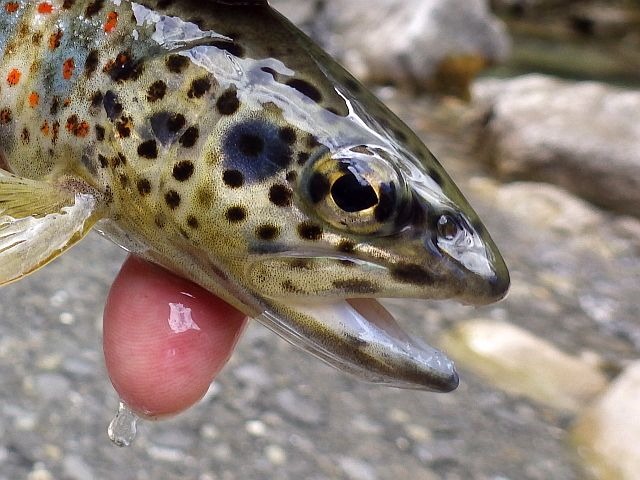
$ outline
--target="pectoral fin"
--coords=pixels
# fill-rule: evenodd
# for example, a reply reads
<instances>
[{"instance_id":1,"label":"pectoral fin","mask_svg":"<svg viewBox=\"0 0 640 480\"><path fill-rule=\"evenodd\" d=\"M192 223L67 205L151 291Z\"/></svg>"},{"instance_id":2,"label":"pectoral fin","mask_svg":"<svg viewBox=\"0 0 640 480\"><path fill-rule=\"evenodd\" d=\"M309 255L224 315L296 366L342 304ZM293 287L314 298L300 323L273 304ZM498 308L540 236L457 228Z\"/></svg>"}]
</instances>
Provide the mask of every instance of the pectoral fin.
<instances>
[{"instance_id":1,"label":"pectoral fin","mask_svg":"<svg viewBox=\"0 0 640 480\"><path fill-rule=\"evenodd\" d=\"M86 193L74 193L48 183L21 178L0 171L0 285L14 281L34 271L52 260L83 237L98 218L96 214L97 201L95 197Z\"/></svg>"}]
</instances>

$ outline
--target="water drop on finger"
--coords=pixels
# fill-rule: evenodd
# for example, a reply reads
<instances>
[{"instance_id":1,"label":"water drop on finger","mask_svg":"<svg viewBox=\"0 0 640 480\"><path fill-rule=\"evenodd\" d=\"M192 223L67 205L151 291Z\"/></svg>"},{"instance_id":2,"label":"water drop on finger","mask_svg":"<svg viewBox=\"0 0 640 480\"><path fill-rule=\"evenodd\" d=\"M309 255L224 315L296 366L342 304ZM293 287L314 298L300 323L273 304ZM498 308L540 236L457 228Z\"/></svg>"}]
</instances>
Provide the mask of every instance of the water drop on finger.
<instances>
[{"instance_id":1,"label":"water drop on finger","mask_svg":"<svg viewBox=\"0 0 640 480\"><path fill-rule=\"evenodd\" d=\"M137 431L137 423L139 419L138 415L129 408L124 402L120 401L119 403L118 410L108 427L108 435L113 444L120 447L127 447L131 445L135 438Z\"/></svg>"}]
</instances>

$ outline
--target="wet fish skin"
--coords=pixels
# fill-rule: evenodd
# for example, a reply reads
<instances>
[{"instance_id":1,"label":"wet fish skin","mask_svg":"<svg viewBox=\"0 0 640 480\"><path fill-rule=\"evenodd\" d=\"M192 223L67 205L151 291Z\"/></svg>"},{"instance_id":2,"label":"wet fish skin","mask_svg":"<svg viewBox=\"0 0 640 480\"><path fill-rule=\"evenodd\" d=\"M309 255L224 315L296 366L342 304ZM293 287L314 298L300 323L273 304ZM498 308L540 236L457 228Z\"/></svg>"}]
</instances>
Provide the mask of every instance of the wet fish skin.
<instances>
[{"instance_id":1,"label":"wet fish skin","mask_svg":"<svg viewBox=\"0 0 640 480\"><path fill-rule=\"evenodd\" d=\"M50 216L62 208L79 209L78 224L63 238L70 246L93 225L125 248L191 279L325 361L370 380L405 387L446 391L456 387L458 379L449 359L403 333L390 316L369 299L375 297L455 298L470 304L485 304L505 295L510 279L504 262L484 226L446 172L413 132L340 66L265 2L198 2L187 0L150 2L74 1L0 2L0 143L3 169L19 177L47 185L39 190L44 206L36 211L32 194L19 206L4 207L4 214L14 219L39 216L53 231L60 218ZM43 258L0 274L10 282L52 259L43 245ZM0 203L33 185L5 175L6 195L0 181Z\"/></svg>"}]
</instances>

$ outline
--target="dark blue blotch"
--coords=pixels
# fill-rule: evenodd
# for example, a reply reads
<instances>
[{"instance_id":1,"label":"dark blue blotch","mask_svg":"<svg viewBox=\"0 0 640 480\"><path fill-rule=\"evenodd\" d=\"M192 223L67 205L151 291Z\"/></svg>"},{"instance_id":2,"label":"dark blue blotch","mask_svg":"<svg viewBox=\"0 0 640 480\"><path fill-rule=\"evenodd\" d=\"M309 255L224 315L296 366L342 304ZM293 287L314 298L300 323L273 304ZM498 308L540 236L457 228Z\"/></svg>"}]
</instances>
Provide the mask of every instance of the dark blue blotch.
<instances>
[{"instance_id":1,"label":"dark blue blotch","mask_svg":"<svg viewBox=\"0 0 640 480\"><path fill-rule=\"evenodd\" d=\"M281 139L279 133L279 127L262 120L249 120L230 127L229 131L223 139L222 143L225 166L230 169L234 169L243 173L247 181L252 182L261 181L276 174L289 166L292 158L291 146Z\"/></svg>"}]
</instances>

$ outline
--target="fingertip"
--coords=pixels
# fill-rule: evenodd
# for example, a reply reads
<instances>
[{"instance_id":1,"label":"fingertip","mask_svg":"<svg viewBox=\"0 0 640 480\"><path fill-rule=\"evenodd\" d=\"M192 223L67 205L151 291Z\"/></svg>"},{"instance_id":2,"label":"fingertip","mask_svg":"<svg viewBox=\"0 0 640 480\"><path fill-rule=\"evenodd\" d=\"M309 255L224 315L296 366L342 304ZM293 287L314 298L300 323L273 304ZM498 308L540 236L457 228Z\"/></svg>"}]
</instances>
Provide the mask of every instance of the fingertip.
<instances>
[{"instance_id":1,"label":"fingertip","mask_svg":"<svg viewBox=\"0 0 640 480\"><path fill-rule=\"evenodd\" d=\"M134 257L129 257L114 282L105 307L103 342L106 365L113 385L123 401L133 410L148 417L157 417L175 414L193 405L205 394L211 382L229 358L245 323L245 316L205 290L161 268Z\"/></svg>"}]
</instances>

